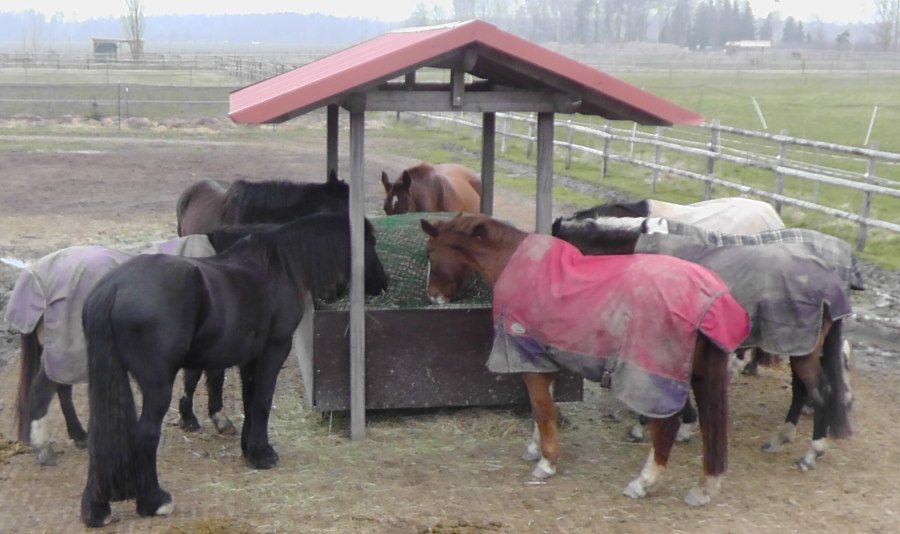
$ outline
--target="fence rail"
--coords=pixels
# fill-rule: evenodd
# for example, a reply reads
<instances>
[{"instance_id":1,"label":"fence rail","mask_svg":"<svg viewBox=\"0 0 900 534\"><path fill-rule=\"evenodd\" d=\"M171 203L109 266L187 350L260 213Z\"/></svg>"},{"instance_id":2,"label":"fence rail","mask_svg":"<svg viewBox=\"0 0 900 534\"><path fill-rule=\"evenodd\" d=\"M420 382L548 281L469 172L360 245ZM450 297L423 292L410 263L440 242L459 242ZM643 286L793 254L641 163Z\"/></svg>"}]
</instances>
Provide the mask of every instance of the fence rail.
<instances>
[{"instance_id":1,"label":"fence rail","mask_svg":"<svg viewBox=\"0 0 900 534\"><path fill-rule=\"evenodd\" d=\"M653 134L636 129L616 129L607 124L601 127L576 123L570 119L555 122L556 128L565 132L564 136L555 136L554 145L566 151L566 169L570 166L573 151L599 157L602 163L602 176L607 177L609 161L640 167L652 171L652 188L655 193L659 171L706 184L704 198L710 198L714 185L772 200L779 211L785 204L858 223L857 250L864 250L869 227L900 233L899 222L878 219L871 216L872 200L877 197L900 199L900 181L874 176L877 165L891 166L900 164L900 154L868 148L855 147L736 128L711 123L692 130L657 128ZM502 153L506 148L506 137L526 141L526 154L530 155L532 146L536 141L534 116L498 113L499 124L496 133L500 139ZM773 191L731 181L717 175L716 168L721 162L768 171L775 177ZM843 188L860 194L862 198L858 214L819 203L818 184ZM812 150L843 158L865 167L865 172L859 172L786 158L786 152L790 149ZM815 201L790 196L784 193L784 177L790 177L814 183L817 193ZM662 163L662 150L706 161L706 174ZM758 146L756 151L724 145L722 133L733 137L765 141L774 145L776 155L766 155ZM480 130L480 121L468 120L462 116L416 113L415 115L429 120L456 124ZM597 139L603 148L599 149L574 142L573 132ZM634 156L634 145L651 147L652 161ZM625 143L629 148L625 154L616 153L614 142ZM704 133L705 142L691 140L698 138L697 132ZM514 123L522 124L518 131L507 126Z\"/></svg>"}]
</instances>

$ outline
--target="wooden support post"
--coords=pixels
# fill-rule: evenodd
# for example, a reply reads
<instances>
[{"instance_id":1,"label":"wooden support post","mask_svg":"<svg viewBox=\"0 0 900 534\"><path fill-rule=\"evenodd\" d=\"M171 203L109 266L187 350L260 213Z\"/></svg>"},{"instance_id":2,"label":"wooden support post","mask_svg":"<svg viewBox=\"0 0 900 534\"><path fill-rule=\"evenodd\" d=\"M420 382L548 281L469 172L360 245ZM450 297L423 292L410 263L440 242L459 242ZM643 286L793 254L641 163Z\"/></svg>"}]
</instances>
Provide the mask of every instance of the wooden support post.
<instances>
[{"instance_id":1,"label":"wooden support post","mask_svg":"<svg viewBox=\"0 0 900 534\"><path fill-rule=\"evenodd\" d=\"M867 219L870 215L872 200L872 194L869 190L863 193L860 216ZM864 222L860 222L856 250L861 252L865 249L867 238L868 225ZM863 179L867 183L874 183L876 161L875 156L869 155L866 172ZM874 143L869 147L875 150L879 149L878 143Z\"/></svg>"},{"instance_id":2,"label":"wooden support post","mask_svg":"<svg viewBox=\"0 0 900 534\"><path fill-rule=\"evenodd\" d=\"M571 116L567 121L567 150L565 162L565 169L570 169L571 165L572 153L572 144L573 136L572 121Z\"/></svg>"},{"instance_id":3,"label":"wooden support post","mask_svg":"<svg viewBox=\"0 0 900 534\"><path fill-rule=\"evenodd\" d=\"M337 104L329 104L327 107L327 135L326 178L332 170L337 174L338 168L339 127L339 108Z\"/></svg>"},{"instance_id":4,"label":"wooden support post","mask_svg":"<svg viewBox=\"0 0 900 534\"><path fill-rule=\"evenodd\" d=\"M554 113L542 112L537 114L537 176L536 199L536 233L550 234L552 222L553 192Z\"/></svg>"},{"instance_id":5,"label":"wooden support post","mask_svg":"<svg viewBox=\"0 0 900 534\"><path fill-rule=\"evenodd\" d=\"M506 151L507 138L508 126L508 119L505 117L503 117L501 125L501 150L500 148L501 153L505 153Z\"/></svg>"},{"instance_id":6,"label":"wooden support post","mask_svg":"<svg viewBox=\"0 0 900 534\"><path fill-rule=\"evenodd\" d=\"M606 178L608 175L609 154L611 141L611 128L610 121L606 120L604 127L604 131L605 135L604 139L602 157L602 178Z\"/></svg>"},{"instance_id":7,"label":"wooden support post","mask_svg":"<svg viewBox=\"0 0 900 534\"><path fill-rule=\"evenodd\" d=\"M661 148L659 144L661 139L661 127L657 126L655 133L654 156L654 165L659 166L661 162ZM652 171L652 193L657 193L658 177L659 171L657 166Z\"/></svg>"},{"instance_id":8,"label":"wooden support post","mask_svg":"<svg viewBox=\"0 0 900 534\"><path fill-rule=\"evenodd\" d=\"M718 153L719 149L720 139L719 120L715 119L712 124L709 146L709 151L716 153ZM707 178L710 179L714 178L715 173L716 155L713 154L708 157L707 166ZM704 200L710 200L712 197L712 182L708 180L705 184Z\"/></svg>"},{"instance_id":9,"label":"wooden support post","mask_svg":"<svg viewBox=\"0 0 900 534\"><path fill-rule=\"evenodd\" d=\"M779 152L776 159L775 182L775 194L779 195L783 195L784 189L784 176L776 169L782 165L786 155L787 143L784 139L779 141ZM775 203L775 208L778 214L781 215L783 207L783 202L777 199ZM785 129L781 129L778 135L787 136L789 132Z\"/></svg>"},{"instance_id":10,"label":"wooden support post","mask_svg":"<svg viewBox=\"0 0 900 534\"><path fill-rule=\"evenodd\" d=\"M463 104L465 88L465 72L457 68L451 69L451 107L461 107Z\"/></svg>"},{"instance_id":11,"label":"wooden support post","mask_svg":"<svg viewBox=\"0 0 900 534\"><path fill-rule=\"evenodd\" d=\"M351 168L349 209L351 237L350 329L350 372L351 440L358 440L365 437L366 424L365 403L365 358L364 241L365 187L364 174L364 147L365 101L364 96L355 96L350 105L350 150Z\"/></svg>"},{"instance_id":12,"label":"wooden support post","mask_svg":"<svg viewBox=\"0 0 900 534\"><path fill-rule=\"evenodd\" d=\"M526 158L530 159L532 152L533 148L534 134L534 127L533 123L529 118L528 125L527 141L526 150Z\"/></svg>"},{"instance_id":13,"label":"wooden support post","mask_svg":"<svg viewBox=\"0 0 900 534\"><path fill-rule=\"evenodd\" d=\"M482 150L481 173L482 189L480 210L484 215L493 215L494 181L495 147L495 137L496 117L496 113L483 113L482 138Z\"/></svg>"}]
</instances>

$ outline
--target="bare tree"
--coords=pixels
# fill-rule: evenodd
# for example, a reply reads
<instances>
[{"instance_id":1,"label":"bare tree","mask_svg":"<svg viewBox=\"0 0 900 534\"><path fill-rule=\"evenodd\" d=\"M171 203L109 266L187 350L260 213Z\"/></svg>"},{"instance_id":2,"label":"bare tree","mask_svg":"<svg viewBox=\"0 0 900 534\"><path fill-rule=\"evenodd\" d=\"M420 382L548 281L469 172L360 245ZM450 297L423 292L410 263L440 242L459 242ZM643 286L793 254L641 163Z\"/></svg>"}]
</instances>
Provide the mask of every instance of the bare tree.
<instances>
[{"instance_id":1,"label":"bare tree","mask_svg":"<svg viewBox=\"0 0 900 534\"><path fill-rule=\"evenodd\" d=\"M133 59L137 60L141 58L143 53L143 40L145 25L143 6L143 0L125 0L126 10L126 15L121 18L128 38Z\"/></svg>"},{"instance_id":2,"label":"bare tree","mask_svg":"<svg viewBox=\"0 0 900 534\"><path fill-rule=\"evenodd\" d=\"M40 49L44 36L44 30L46 25L46 21L43 14L33 10L30 10L25 13L28 22L26 27L23 32L23 44L25 49L35 53Z\"/></svg>"},{"instance_id":3,"label":"bare tree","mask_svg":"<svg viewBox=\"0 0 900 534\"><path fill-rule=\"evenodd\" d=\"M876 8L874 29L876 40L883 50L888 50L892 47L896 49L898 42L898 33L900 33L900 0L875 0L875 10Z\"/></svg>"}]
</instances>

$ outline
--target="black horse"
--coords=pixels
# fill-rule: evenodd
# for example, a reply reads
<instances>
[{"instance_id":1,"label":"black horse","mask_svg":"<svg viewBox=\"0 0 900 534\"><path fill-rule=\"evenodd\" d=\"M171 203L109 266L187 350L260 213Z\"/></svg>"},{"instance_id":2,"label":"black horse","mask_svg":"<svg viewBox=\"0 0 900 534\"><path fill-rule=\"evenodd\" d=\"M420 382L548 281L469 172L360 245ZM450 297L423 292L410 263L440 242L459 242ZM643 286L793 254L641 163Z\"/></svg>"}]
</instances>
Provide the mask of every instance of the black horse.
<instances>
[{"instance_id":1,"label":"black horse","mask_svg":"<svg viewBox=\"0 0 900 534\"><path fill-rule=\"evenodd\" d=\"M170 402L175 376L180 368L200 369L239 366L245 418L241 435L241 453L253 468L266 469L275 466L279 457L269 442L267 427L277 376L291 348L292 336L305 311L302 296L308 290L314 299L335 297L346 289L350 276L350 222L345 214L320 214L296 220L268 232L249 235L221 254L208 258L190 259L161 255L139 256L110 272L89 295L82 317L88 348L90 417L88 478L82 495L81 520L91 528L110 522L110 501L135 499L139 516L170 514L174 505L171 496L160 487L157 472L157 449L162 421ZM387 288L387 277L375 250L375 238L369 223L365 228L365 292L379 294ZM139 419L137 415L128 374L137 382L143 401Z\"/></svg>"},{"instance_id":2,"label":"black horse","mask_svg":"<svg viewBox=\"0 0 900 534\"><path fill-rule=\"evenodd\" d=\"M783 426L762 449L771 452L780 451L783 444L793 439L801 410L808 398L814 406L814 427L811 449L795 463L802 471L814 468L816 459L825 453L825 439L829 434L841 438L850 436L849 412L851 395L845 376L842 355L842 318L850 313L847 281L840 276L834 267L813 254L805 243L773 243L762 245L719 246L694 242L682 236L659 233L648 235L648 219L599 218L592 220L555 220L552 229L553 235L569 242L588 255L655 253L672 255L705 266L720 276L733 295L750 314L752 324L751 333L742 348L758 347L768 353L791 356L792 400Z\"/></svg>"},{"instance_id":3,"label":"black horse","mask_svg":"<svg viewBox=\"0 0 900 534\"><path fill-rule=\"evenodd\" d=\"M349 185L338 177L333 169L324 183L273 180L257 182L239 180L231 184L217 180L202 180L190 186L180 195L176 204L177 230L179 236L210 232L226 225L240 225L264 223L286 223L301 217L317 213L347 213L349 205ZM187 369L183 373L184 395L179 401L180 424L183 429L193 431L201 427L193 412L192 398L201 377L201 370ZM209 370L207 374L207 387L210 392L210 408L221 408L224 370ZM230 420L212 419L220 432L226 432L232 428Z\"/></svg>"}]
</instances>

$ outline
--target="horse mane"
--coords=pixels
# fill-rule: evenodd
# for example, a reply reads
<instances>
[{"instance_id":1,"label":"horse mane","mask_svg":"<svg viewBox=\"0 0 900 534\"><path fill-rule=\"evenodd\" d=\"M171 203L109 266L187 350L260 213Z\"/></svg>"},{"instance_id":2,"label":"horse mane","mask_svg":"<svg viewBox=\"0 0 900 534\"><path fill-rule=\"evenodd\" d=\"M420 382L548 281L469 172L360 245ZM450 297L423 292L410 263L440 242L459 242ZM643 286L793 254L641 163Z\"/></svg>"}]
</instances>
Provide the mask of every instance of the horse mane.
<instances>
[{"instance_id":1,"label":"horse mane","mask_svg":"<svg viewBox=\"0 0 900 534\"><path fill-rule=\"evenodd\" d=\"M275 224L258 223L254 224L231 225L218 228L206 234L212 246L217 253L221 253L229 248L237 242L251 234L267 232L279 227L279 225Z\"/></svg>"},{"instance_id":2,"label":"horse mane","mask_svg":"<svg viewBox=\"0 0 900 534\"><path fill-rule=\"evenodd\" d=\"M271 180L256 182L237 180L226 190L225 209L226 220L241 220L241 216L249 214L267 214L260 219L276 222L286 220L313 213L320 210L318 203L310 202L311 196L318 195L341 202L345 205L343 211L347 210L346 206L349 201L349 185L344 181L335 179L324 183L296 182L285 180ZM290 214L279 213L291 210Z\"/></svg>"},{"instance_id":3,"label":"horse mane","mask_svg":"<svg viewBox=\"0 0 900 534\"><path fill-rule=\"evenodd\" d=\"M349 280L351 255L350 236L350 222L346 214L334 213L319 213L301 218L263 233L253 234L248 240L261 245L269 256L271 267L279 270L310 291L316 300L333 292L337 283ZM365 220L365 244L374 246L375 240L373 228L369 221Z\"/></svg>"},{"instance_id":4,"label":"horse mane","mask_svg":"<svg viewBox=\"0 0 900 534\"><path fill-rule=\"evenodd\" d=\"M585 219L591 219L599 217L621 217L623 213L635 217L647 217L649 214L649 201L646 199L634 202L612 202L603 204L582 210L576 211L571 218L576 220Z\"/></svg>"}]
</instances>

